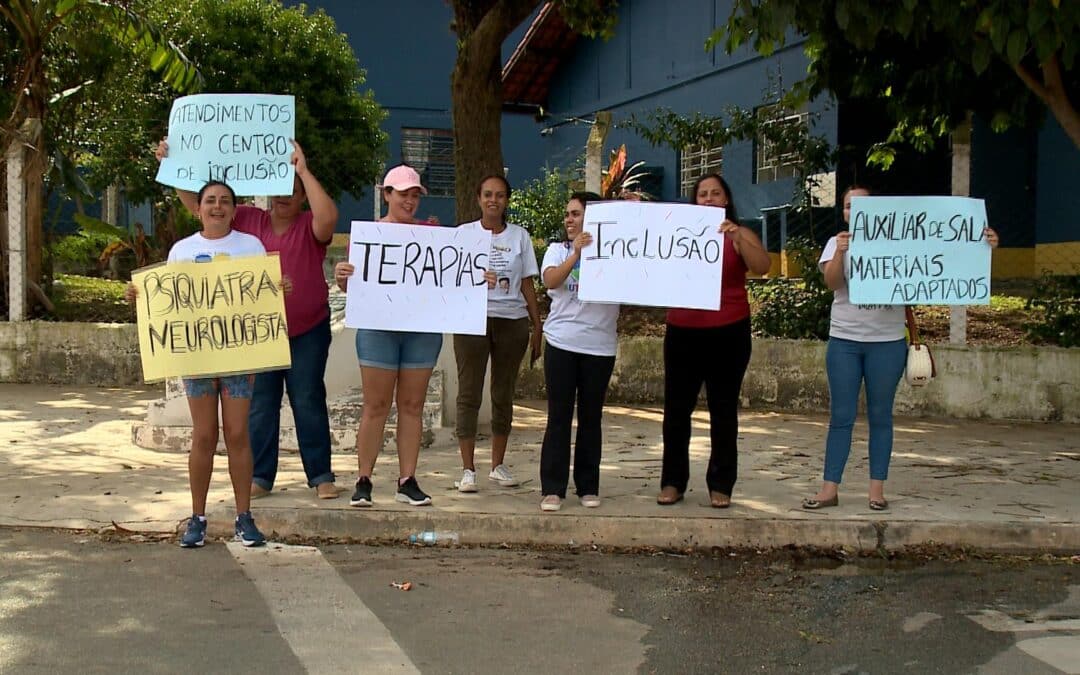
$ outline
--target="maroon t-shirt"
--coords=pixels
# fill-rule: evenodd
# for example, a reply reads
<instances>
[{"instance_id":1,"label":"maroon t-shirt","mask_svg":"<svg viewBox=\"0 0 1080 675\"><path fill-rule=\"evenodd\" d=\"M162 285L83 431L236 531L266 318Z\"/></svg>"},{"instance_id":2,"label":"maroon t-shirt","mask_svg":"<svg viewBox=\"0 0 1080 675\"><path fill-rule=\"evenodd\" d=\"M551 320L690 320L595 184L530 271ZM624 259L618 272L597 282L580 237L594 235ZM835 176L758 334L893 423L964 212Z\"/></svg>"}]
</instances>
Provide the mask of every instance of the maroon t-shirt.
<instances>
[{"instance_id":1,"label":"maroon t-shirt","mask_svg":"<svg viewBox=\"0 0 1080 675\"><path fill-rule=\"evenodd\" d=\"M720 309L716 310L681 309L669 309L666 322L677 327L696 328L713 328L732 324L750 317L750 310L746 285L746 274L748 269L741 255L736 251L731 237L725 237Z\"/></svg>"},{"instance_id":2,"label":"maroon t-shirt","mask_svg":"<svg viewBox=\"0 0 1080 675\"><path fill-rule=\"evenodd\" d=\"M236 214L232 225L233 229L256 236L262 243L268 253L278 252L283 275L288 276L292 282L292 291L284 297L289 336L294 337L306 333L328 317L328 286L324 275L323 264L329 242L324 243L317 241L312 230L313 212L305 211L298 215L285 232L279 235L274 233L269 211L252 206L242 205L237 207Z\"/></svg>"}]
</instances>

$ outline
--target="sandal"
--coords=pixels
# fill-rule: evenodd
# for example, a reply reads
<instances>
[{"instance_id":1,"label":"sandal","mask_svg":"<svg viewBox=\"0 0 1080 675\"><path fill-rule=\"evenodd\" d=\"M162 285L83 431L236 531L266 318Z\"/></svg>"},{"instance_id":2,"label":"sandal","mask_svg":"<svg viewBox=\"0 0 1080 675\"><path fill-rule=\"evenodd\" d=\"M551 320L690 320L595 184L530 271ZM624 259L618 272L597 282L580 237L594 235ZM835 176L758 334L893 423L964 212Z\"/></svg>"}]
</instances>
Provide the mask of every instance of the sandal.
<instances>
[{"instance_id":1,"label":"sandal","mask_svg":"<svg viewBox=\"0 0 1080 675\"><path fill-rule=\"evenodd\" d=\"M819 509L838 506L838 495L834 495L832 498L823 500L808 498L803 499L802 504L802 508L806 510L817 510Z\"/></svg>"},{"instance_id":2,"label":"sandal","mask_svg":"<svg viewBox=\"0 0 1080 675\"><path fill-rule=\"evenodd\" d=\"M725 509L730 507L732 502L731 496L717 491L710 491L710 503L713 508Z\"/></svg>"},{"instance_id":3,"label":"sandal","mask_svg":"<svg viewBox=\"0 0 1080 675\"><path fill-rule=\"evenodd\" d=\"M880 500L875 500L871 499L868 503L870 509L876 511L884 511L888 509L888 501L883 498Z\"/></svg>"},{"instance_id":4,"label":"sandal","mask_svg":"<svg viewBox=\"0 0 1080 675\"><path fill-rule=\"evenodd\" d=\"M662 488L656 500L659 505L672 505L678 503L684 498L684 494L672 486L666 486Z\"/></svg>"}]
</instances>

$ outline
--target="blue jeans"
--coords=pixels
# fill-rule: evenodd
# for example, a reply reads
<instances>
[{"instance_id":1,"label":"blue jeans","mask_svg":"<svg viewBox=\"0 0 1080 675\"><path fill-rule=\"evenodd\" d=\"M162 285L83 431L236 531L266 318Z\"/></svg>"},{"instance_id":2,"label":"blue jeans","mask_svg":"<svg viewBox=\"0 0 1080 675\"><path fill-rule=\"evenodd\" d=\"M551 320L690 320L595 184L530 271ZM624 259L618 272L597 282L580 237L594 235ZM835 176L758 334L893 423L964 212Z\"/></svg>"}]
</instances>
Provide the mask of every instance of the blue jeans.
<instances>
[{"instance_id":1,"label":"blue jeans","mask_svg":"<svg viewBox=\"0 0 1080 675\"><path fill-rule=\"evenodd\" d=\"M907 349L905 339L886 342L860 342L837 338L829 338L826 355L826 365L830 391L830 423L826 444L824 480L840 484L849 454L860 389L865 380L869 431L870 479L883 481L887 479L893 440L893 420L892 413L896 389L905 368Z\"/></svg>"},{"instance_id":2,"label":"blue jeans","mask_svg":"<svg viewBox=\"0 0 1080 675\"><path fill-rule=\"evenodd\" d=\"M334 481L335 477L331 470L331 454L329 424L324 377L331 337L329 317L308 332L290 338L291 365L289 369L257 373L249 416L249 436L254 458L253 482L268 490L273 487L278 466L280 423L280 417L283 389L287 389L294 420L301 458L309 487L313 487L321 483Z\"/></svg>"}]
</instances>

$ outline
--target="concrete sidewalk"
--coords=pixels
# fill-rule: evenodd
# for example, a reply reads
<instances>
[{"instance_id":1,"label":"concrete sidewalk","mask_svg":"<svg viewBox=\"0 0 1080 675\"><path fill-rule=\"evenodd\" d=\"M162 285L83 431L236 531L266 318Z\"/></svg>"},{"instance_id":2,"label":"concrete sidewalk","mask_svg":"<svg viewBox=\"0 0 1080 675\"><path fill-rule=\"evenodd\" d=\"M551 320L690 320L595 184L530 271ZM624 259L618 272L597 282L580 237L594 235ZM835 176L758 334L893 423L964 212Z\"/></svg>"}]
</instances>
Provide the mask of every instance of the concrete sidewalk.
<instances>
[{"instance_id":1,"label":"concrete sidewalk","mask_svg":"<svg viewBox=\"0 0 1080 675\"><path fill-rule=\"evenodd\" d=\"M539 512L538 457L545 419L544 402L525 402L518 406L507 464L523 482L519 488L500 488L486 480L489 444L479 440L480 493L460 494L452 487L461 470L455 443L447 438L422 453L418 480L435 501L432 507L413 508L393 501L397 466L392 444L382 456L376 471L373 509L349 508L348 501L356 475L355 455L334 455L334 465L343 494L337 500L319 501L305 484L297 453L284 453L275 493L252 504L258 525L276 537L310 536L403 542L410 533L426 529L457 531L463 544L508 544L692 547L844 546L863 550L935 543L1000 551L1041 550L1073 554L1080 550L1080 425L898 418L886 513L867 509L866 427L860 418L839 507L808 513L798 505L819 486L827 417L814 415L744 411L741 416L740 477L730 510L710 509L703 476L708 447L705 411L696 413L690 490L683 503L663 508L654 503L659 488L661 414L657 408L610 406L606 411L600 509L584 509L571 494L558 514ZM161 395L158 389L105 389L28 385L0 385L0 525L81 528L119 527L152 532L173 531L191 511L184 454L142 450L131 443L131 424L144 418L147 403ZM232 500L224 456L218 457L210 495L211 534L231 534Z\"/></svg>"}]
</instances>

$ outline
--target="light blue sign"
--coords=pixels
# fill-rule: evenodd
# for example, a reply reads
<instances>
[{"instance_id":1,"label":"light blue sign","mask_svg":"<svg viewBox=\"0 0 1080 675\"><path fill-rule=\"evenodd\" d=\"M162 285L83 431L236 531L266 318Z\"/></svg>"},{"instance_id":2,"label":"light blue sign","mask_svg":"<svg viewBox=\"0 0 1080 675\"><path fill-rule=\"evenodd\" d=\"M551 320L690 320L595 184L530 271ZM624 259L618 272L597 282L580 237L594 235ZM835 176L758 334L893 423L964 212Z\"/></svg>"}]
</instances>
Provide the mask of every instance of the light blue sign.
<instances>
[{"instance_id":1,"label":"light blue sign","mask_svg":"<svg viewBox=\"0 0 1080 675\"><path fill-rule=\"evenodd\" d=\"M948 196L896 197L861 196L852 198L849 228L851 235L847 269L849 297L854 305L968 305L989 304L990 292L991 249L984 235L987 219L983 200Z\"/></svg>"},{"instance_id":2,"label":"light blue sign","mask_svg":"<svg viewBox=\"0 0 1080 675\"><path fill-rule=\"evenodd\" d=\"M224 181L240 196L292 195L295 170L290 162L295 134L295 101L293 96L254 94L201 94L178 98L173 103L168 126L168 155L160 163L156 181L173 187L197 193L210 179Z\"/></svg>"}]
</instances>

